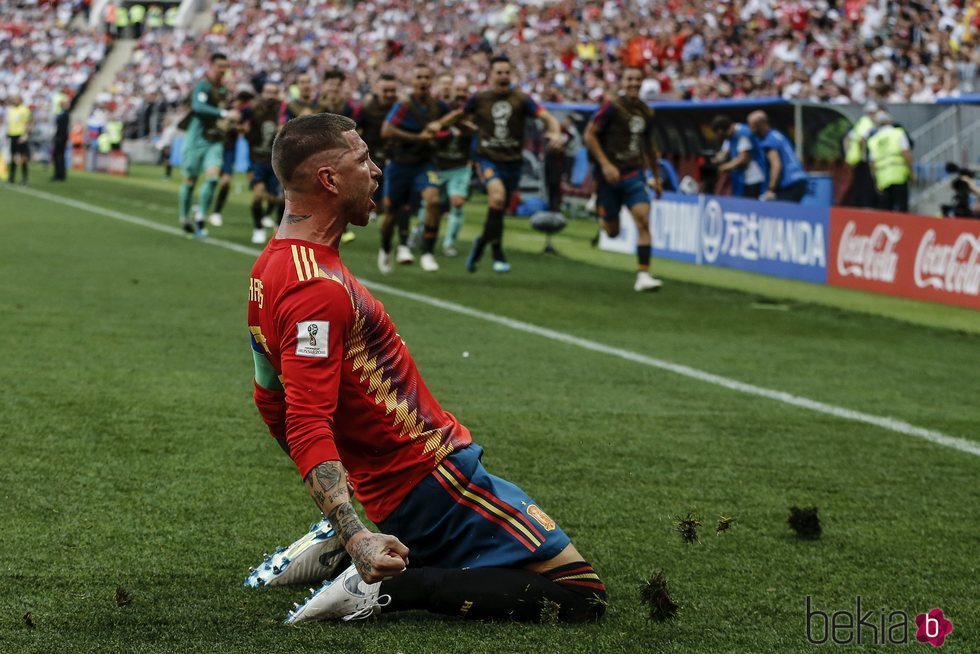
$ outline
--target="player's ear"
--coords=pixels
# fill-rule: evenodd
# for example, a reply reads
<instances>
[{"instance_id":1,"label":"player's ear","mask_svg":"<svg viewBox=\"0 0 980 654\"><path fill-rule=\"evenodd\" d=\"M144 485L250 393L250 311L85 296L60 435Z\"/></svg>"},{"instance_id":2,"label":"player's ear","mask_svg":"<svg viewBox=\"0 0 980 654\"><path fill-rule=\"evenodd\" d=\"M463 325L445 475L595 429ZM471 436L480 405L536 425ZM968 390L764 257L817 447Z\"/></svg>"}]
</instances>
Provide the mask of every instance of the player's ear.
<instances>
[{"instance_id":1,"label":"player's ear","mask_svg":"<svg viewBox=\"0 0 980 654\"><path fill-rule=\"evenodd\" d=\"M318 182L320 183L323 188L332 193L338 193L339 191L337 184L338 180L337 170L332 166L321 166L316 172Z\"/></svg>"}]
</instances>

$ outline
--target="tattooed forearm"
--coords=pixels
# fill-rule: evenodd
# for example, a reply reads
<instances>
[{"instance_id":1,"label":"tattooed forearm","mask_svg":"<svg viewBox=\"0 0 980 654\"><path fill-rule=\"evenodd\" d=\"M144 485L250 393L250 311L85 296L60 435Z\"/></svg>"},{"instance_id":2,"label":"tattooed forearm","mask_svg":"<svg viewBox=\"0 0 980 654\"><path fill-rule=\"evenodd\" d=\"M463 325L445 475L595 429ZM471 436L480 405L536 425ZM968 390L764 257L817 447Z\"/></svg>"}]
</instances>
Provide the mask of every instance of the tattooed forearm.
<instances>
[{"instance_id":1,"label":"tattooed forearm","mask_svg":"<svg viewBox=\"0 0 980 654\"><path fill-rule=\"evenodd\" d=\"M301 222L308 219L313 215L309 214L303 215L291 214L292 213L285 215L285 221L288 223L294 223Z\"/></svg>"},{"instance_id":2,"label":"tattooed forearm","mask_svg":"<svg viewBox=\"0 0 980 654\"><path fill-rule=\"evenodd\" d=\"M348 501L337 505L331 510L327 517L334 529L340 537L341 541L345 546L355 534L365 529L352 505Z\"/></svg>"},{"instance_id":3,"label":"tattooed forearm","mask_svg":"<svg viewBox=\"0 0 980 654\"><path fill-rule=\"evenodd\" d=\"M346 489L342 467L338 461L328 461L317 466L310 472L306 479L306 484L317 504L325 514L330 509L335 501L327 503L327 498L332 496L338 488Z\"/></svg>"},{"instance_id":4,"label":"tattooed forearm","mask_svg":"<svg viewBox=\"0 0 980 654\"><path fill-rule=\"evenodd\" d=\"M374 572L373 557L376 551L377 547L371 538L361 538L348 552L351 556L352 561L361 575L370 574Z\"/></svg>"},{"instance_id":5,"label":"tattooed forearm","mask_svg":"<svg viewBox=\"0 0 980 654\"><path fill-rule=\"evenodd\" d=\"M328 461L317 466L307 475L306 484L313 498L340 537L345 546L353 535L365 529L351 503L345 474L339 461Z\"/></svg>"}]
</instances>

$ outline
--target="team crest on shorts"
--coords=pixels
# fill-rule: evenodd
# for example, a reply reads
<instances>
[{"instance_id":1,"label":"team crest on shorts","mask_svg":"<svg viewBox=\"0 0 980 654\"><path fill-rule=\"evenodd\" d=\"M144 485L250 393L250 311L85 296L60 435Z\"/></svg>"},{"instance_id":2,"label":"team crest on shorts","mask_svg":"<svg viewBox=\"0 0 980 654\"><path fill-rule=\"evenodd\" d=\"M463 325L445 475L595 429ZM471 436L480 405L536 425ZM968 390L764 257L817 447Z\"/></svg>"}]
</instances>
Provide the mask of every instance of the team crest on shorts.
<instances>
[{"instance_id":1,"label":"team crest on shorts","mask_svg":"<svg viewBox=\"0 0 980 654\"><path fill-rule=\"evenodd\" d=\"M535 505L533 504L526 508L528 514L544 527L545 530L550 532L554 530L556 526L555 521L548 516L545 512Z\"/></svg>"}]
</instances>

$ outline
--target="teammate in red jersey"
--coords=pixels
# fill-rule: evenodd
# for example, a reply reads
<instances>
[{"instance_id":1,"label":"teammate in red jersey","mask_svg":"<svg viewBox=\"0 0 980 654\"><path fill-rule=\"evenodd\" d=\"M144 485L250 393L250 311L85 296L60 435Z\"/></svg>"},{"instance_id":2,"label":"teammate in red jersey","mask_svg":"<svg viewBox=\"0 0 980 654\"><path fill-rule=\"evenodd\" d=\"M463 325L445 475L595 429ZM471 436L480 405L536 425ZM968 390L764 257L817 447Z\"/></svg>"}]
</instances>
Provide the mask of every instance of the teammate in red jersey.
<instances>
[{"instance_id":1,"label":"teammate in red jersey","mask_svg":"<svg viewBox=\"0 0 980 654\"><path fill-rule=\"evenodd\" d=\"M286 191L287 209L281 228L254 265L249 286L248 321L256 367L255 401L269 429L296 464L314 500L331 526L323 538L345 548L354 564L319 589L286 620L290 623L320 619L359 619L381 612L419 609L471 618L540 619L545 603L558 603L561 620L594 621L604 613L605 587L557 524L521 488L487 473L480 461L482 452L465 427L441 407L428 390L386 310L342 264L337 248L347 224L366 225L381 174L350 119L329 113L296 118L284 125L273 146L273 166ZM347 481L380 533L370 532L362 523L352 505ZM278 572L270 569L255 586L274 580Z\"/></svg>"}]
</instances>

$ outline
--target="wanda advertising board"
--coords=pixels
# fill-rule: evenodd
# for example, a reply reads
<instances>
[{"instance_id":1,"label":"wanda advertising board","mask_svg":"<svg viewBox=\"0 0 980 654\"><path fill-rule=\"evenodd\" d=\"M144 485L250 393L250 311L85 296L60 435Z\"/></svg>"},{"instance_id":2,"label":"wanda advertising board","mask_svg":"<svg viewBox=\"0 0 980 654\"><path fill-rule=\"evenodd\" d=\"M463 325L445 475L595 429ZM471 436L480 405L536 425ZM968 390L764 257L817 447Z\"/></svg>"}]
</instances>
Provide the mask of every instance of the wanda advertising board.
<instances>
[{"instance_id":1,"label":"wanda advertising board","mask_svg":"<svg viewBox=\"0 0 980 654\"><path fill-rule=\"evenodd\" d=\"M831 210L830 231L830 251L827 281L832 285L980 309L980 220L940 219L911 215L836 208Z\"/></svg>"}]
</instances>

